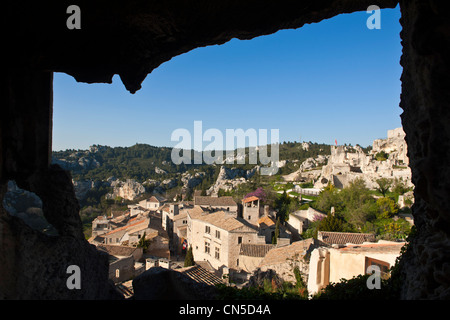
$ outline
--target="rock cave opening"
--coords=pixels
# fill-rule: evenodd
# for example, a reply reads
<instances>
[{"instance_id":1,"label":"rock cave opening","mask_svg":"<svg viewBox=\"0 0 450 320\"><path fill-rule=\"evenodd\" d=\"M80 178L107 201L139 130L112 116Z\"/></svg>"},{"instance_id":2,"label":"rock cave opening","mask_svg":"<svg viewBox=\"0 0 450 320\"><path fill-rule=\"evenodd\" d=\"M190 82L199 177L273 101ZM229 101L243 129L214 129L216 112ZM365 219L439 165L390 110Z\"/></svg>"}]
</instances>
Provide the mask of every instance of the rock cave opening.
<instances>
[{"instance_id":1,"label":"rock cave opening","mask_svg":"<svg viewBox=\"0 0 450 320\"><path fill-rule=\"evenodd\" d=\"M124 9L113 4L105 10L105 6L94 3L83 2L83 23L81 32L75 33L66 28L66 8L70 5L64 2L36 3L24 8L15 2L5 4L6 23L10 28L4 41L15 44L6 53L9 62L2 77L2 95L3 115L0 119L0 192L2 204L9 180L14 180L20 188L35 193L42 200L45 217L59 232L59 243L48 242L43 235L0 208L0 297L8 299L109 299L118 298L108 281L107 259L85 242L79 217L79 207L70 177L60 167L51 165L52 127L52 72L64 72L83 82L111 82L113 74L118 74L128 90L133 93L141 88L141 83L152 70L173 57L197 47L224 43L233 38L247 39L284 29L300 27L307 23L317 22L339 14L363 10L371 5L370 1L330 1L321 2L292 1L223 3L217 7L176 1L169 8L166 3L135 2ZM380 7L394 7L400 2L401 18L402 66L400 107L403 111L401 118L406 137L414 190L415 203L412 208L417 231L400 263L400 299L448 299L450 292L449 266L450 262L450 193L449 178L450 122L448 88L450 81L450 19L444 3L432 0L379 1ZM80 265L84 276L81 291L66 290L66 266L72 264Z\"/></svg>"},{"instance_id":2,"label":"rock cave opening","mask_svg":"<svg viewBox=\"0 0 450 320\"><path fill-rule=\"evenodd\" d=\"M303 90L291 85L295 79L302 83L306 82L311 72L330 69L338 63L344 53L339 49L355 42L352 65L341 65L340 74L348 73L343 81L347 82L347 91L338 96L332 86L337 84L337 79L317 81L317 85L323 93L321 98L314 92L315 99L319 100L328 94L337 98L339 106L345 104L344 100L351 100L355 90L366 90L360 94L361 99L356 103L366 111L358 113L352 109L346 111L339 107L325 115L317 109L307 115L314 119L321 119L329 128L337 113L347 113L348 122L334 124L333 131L343 129L355 132L358 128L355 123L370 115L381 113L386 117L386 108L397 117L397 122L390 118L382 124L384 129L400 125L400 107L395 112L394 107L400 102L400 77L402 69L399 63L401 54L399 12L398 7L385 14L383 27L397 39L394 47L390 48L377 46L378 37L365 24L368 15L364 12L338 16L320 23L322 29L329 29L321 32L333 34L317 43L317 48L306 48L312 52L308 57L319 54L318 51L326 51L318 60L310 60L300 55L305 62L292 67L292 56L287 61L281 52L286 49L286 43L295 41L301 43L303 38L314 37L310 30L320 26L317 24L308 25L298 30L283 31L249 40L234 40L222 45L197 49L176 57L159 67L143 82L141 90L133 95L116 93L125 91L116 75L111 84L92 84L76 83L71 76L56 73L54 77L53 136L52 141L59 146L64 138L76 137L81 139L80 135L90 136L91 144L108 145L106 135L121 136L117 140L122 141L124 135L130 134L129 141L141 141L151 134L156 134L156 129L149 127L141 134L137 131L145 127L138 118L147 119L158 109L161 122L170 127L173 111L169 114L157 107L166 97L176 95L181 83L193 82L190 89L198 87L197 93L184 97L186 105L193 106L196 102L199 106L198 110L190 109L194 119L200 119L209 106L212 112L220 108L218 104L206 105L202 100L219 100L225 88L229 90L242 84L233 78L228 82L222 82L218 79L225 77L225 71L211 66L227 63L217 51L223 50L233 54L233 60L243 59L242 65L259 55L259 61L254 68L261 69L270 64L269 59L282 61L276 65L283 70L292 69L284 79L273 79L266 81L259 72L245 80L262 89L250 91L254 96L259 94L268 97L262 93L277 83L277 87L285 86L289 89L276 96L293 94L296 89L307 95ZM384 96L378 81L382 81L394 87L386 96L390 98L397 96L388 108L375 107L388 99ZM102 114L108 121L108 126L116 129L109 131L107 127L102 127L102 133L97 129L99 117L92 116L92 109L97 107L103 109ZM201 86L206 79L204 74L211 75L211 81L218 82L211 94L205 99ZM130 106L130 117L126 116L115 106L113 100L121 99L121 104ZM374 65L381 71L383 63L389 66L375 82L370 80L374 75ZM255 102L247 106L246 112L250 114L261 109L258 99L254 98ZM370 61L363 55L370 48L378 53L379 59ZM98 163L85 157L83 167L96 169ZM291 103L286 109L287 113L293 108L302 108L300 99L296 99L297 104ZM272 50L271 57L265 56L260 52L270 51L269 46L281 46L280 50ZM86 187L79 180L74 188L79 201L78 191L84 195L80 190ZM348 32L357 27L363 30L354 37L349 37ZM68 117L73 124L72 133L67 130L68 121L62 116ZM367 96L375 92L373 101L367 104ZM343 28L345 19L350 19L354 22ZM173 74L178 74L181 79L174 83ZM70 165L60 162L64 169L71 170ZM363 173L358 166L350 171ZM200 75L194 77L190 76L196 69ZM361 75L352 80L347 79L357 73ZM301 74L305 77L294 78L293 73ZM365 80L364 88L355 86ZM73 152L84 152L79 148L73 147ZM63 108L71 109L70 113L62 113ZM340 181L335 181L339 188L344 187ZM165 105L166 110L177 107ZM336 33L340 33L340 39L331 40L337 37ZM234 127L234 123L227 123L228 127ZM329 180L321 177L326 185ZM58 132L65 132L62 136L58 137ZM183 66L191 61L189 68ZM381 123L381 117L374 124ZM142 128L133 131L131 127ZM136 99L143 95L146 99ZM90 102L80 98L85 96ZM135 112L133 104L143 104L135 107ZM153 90L152 85L156 86L158 90ZM116 113L115 117L106 114ZM302 130L301 122L297 128ZM93 187L97 182L91 181ZM339 171L336 175L344 175ZM392 68L396 63L398 68ZM158 81L164 84L158 86ZM165 134L170 137L170 131Z\"/></svg>"}]
</instances>

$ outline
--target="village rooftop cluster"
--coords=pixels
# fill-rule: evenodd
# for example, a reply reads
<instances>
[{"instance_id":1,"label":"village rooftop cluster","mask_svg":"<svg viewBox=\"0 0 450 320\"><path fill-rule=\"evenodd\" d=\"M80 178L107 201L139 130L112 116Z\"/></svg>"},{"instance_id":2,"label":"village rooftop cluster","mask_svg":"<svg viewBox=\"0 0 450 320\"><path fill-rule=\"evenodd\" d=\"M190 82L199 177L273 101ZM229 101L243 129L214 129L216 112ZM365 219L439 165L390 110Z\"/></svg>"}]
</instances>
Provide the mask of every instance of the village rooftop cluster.
<instances>
[{"instance_id":1,"label":"village rooftop cluster","mask_svg":"<svg viewBox=\"0 0 450 320\"><path fill-rule=\"evenodd\" d=\"M257 196L244 197L238 204L230 196L202 196L195 194L192 201L169 201L157 195L128 206L128 211L112 212L110 216L98 216L92 223L92 236L88 241L109 254L109 277L127 297L133 296L132 279L152 267L161 267L181 272L198 282L210 285L223 284L241 287L247 285L251 276L256 272L273 270L285 281L295 281L294 267L298 269L310 295L317 293L331 283L366 273L370 266L377 266L384 277L394 264L405 242L376 241L374 234L331 232L318 231L317 239L312 238L302 239L300 235L313 220L326 215L310 207L306 210L299 210L291 214L285 225L276 226L275 211L264 205ZM190 246L196 263L192 266L184 267L184 259ZM276 233L278 235L275 245L273 239Z\"/></svg>"}]
</instances>

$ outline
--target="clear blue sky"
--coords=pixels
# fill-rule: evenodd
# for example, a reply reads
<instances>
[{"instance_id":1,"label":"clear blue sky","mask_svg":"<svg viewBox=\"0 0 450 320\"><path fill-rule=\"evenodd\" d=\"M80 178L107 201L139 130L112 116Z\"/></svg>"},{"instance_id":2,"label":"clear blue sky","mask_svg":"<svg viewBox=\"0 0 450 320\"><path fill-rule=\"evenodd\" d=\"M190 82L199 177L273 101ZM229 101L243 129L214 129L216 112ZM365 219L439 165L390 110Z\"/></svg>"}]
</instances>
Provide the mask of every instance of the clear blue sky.
<instances>
[{"instance_id":1,"label":"clear blue sky","mask_svg":"<svg viewBox=\"0 0 450 320\"><path fill-rule=\"evenodd\" d=\"M387 130L401 126L400 110L401 75L400 12L399 7L381 10L381 30L370 30L365 26L369 15L366 11L342 15L294 30L283 30L274 34L244 41L234 39L225 44L199 48L168 61L148 75L138 93L130 94L116 75L112 84L92 84L78 83L66 74L54 73L54 87L53 150L85 149L94 144L114 146L131 146L138 142L159 146L174 146L177 142L170 141L174 129L185 128L192 132L195 119L203 121L203 129L216 128L225 134L225 129L279 129L280 141L308 141L331 144L337 139L338 144L350 143L365 146L370 145L374 139L386 137Z\"/></svg>"}]
</instances>

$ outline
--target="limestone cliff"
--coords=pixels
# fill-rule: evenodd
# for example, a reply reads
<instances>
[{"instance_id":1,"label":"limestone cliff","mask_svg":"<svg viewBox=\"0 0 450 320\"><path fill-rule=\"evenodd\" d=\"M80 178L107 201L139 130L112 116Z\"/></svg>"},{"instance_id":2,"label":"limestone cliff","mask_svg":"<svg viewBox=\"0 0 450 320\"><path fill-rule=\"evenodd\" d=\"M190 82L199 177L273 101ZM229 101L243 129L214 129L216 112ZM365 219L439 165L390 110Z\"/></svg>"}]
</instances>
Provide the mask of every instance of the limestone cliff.
<instances>
[{"instance_id":1,"label":"limestone cliff","mask_svg":"<svg viewBox=\"0 0 450 320\"><path fill-rule=\"evenodd\" d=\"M137 197L145 192L145 188L143 185L132 179L128 179L124 182L119 180L115 180L111 182L111 187L113 187L113 192L106 195L106 199L114 199L118 197L129 200L133 200Z\"/></svg>"},{"instance_id":2,"label":"limestone cliff","mask_svg":"<svg viewBox=\"0 0 450 320\"><path fill-rule=\"evenodd\" d=\"M374 140L372 150L367 154L358 146L353 147L345 146L331 146L331 154L328 160L328 164L323 166L319 176L314 186L317 188L321 188L325 186L330 182L340 188L347 186L349 182L357 178L361 178L366 182L366 186L374 189L377 185L375 181L380 178L399 179L403 181L408 187L412 187L411 176L411 171L408 165L409 161L407 155L407 150L404 133L402 128L397 128L388 132L388 138ZM385 158L379 156L382 151Z\"/></svg>"},{"instance_id":3,"label":"limestone cliff","mask_svg":"<svg viewBox=\"0 0 450 320\"><path fill-rule=\"evenodd\" d=\"M219 191L220 190L229 191L236 188L239 185L248 181L246 180L250 178L259 170L259 166L255 166L252 170L245 170L237 168L229 168L222 166L220 170L219 174L214 185L207 190L207 194L210 195L217 196Z\"/></svg>"}]
</instances>

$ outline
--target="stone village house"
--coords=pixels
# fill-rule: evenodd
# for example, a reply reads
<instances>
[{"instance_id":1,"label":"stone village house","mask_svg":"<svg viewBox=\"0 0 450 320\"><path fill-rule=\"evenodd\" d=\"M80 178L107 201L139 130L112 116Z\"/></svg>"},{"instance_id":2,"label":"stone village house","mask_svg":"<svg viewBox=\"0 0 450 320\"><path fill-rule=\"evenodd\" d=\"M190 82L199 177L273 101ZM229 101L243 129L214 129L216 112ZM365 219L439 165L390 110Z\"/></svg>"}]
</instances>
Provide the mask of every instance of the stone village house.
<instances>
[{"instance_id":1,"label":"stone village house","mask_svg":"<svg viewBox=\"0 0 450 320\"><path fill-rule=\"evenodd\" d=\"M236 269L239 264L239 248L241 243L265 243L264 237L258 235L257 229L250 225L245 223L228 212L220 211L212 213L200 212L194 212L192 211L187 213L187 234L188 244L192 246L194 258L199 261L208 261L214 269L218 270L223 274L228 274L230 269Z\"/></svg>"},{"instance_id":2,"label":"stone village house","mask_svg":"<svg viewBox=\"0 0 450 320\"><path fill-rule=\"evenodd\" d=\"M397 258L400 254L401 249L405 243L403 242L393 242L380 240L376 243L372 242L365 242L359 244L334 245L331 247L319 247L312 251L309 266L309 275L307 285L309 294L312 295L318 292L329 284L339 282L343 279L350 279L358 275L367 273L369 266L374 265L379 267L381 272L381 277L386 276L388 271L395 263Z\"/></svg>"},{"instance_id":3,"label":"stone village house","mask_svg":"<svg viewBox=\"0 0 450 320\"><path fill-rule=\"evenodd\" d=\"M113 280L116 283L120 283L124 281L128 280L142 273L145 269L144 264L139 262L143 256L143 252L142 248L131 247L127 246L109 245L99 245L96 249L106 252L109 256L109 279Z\"/></svg>"}]
</instances>

